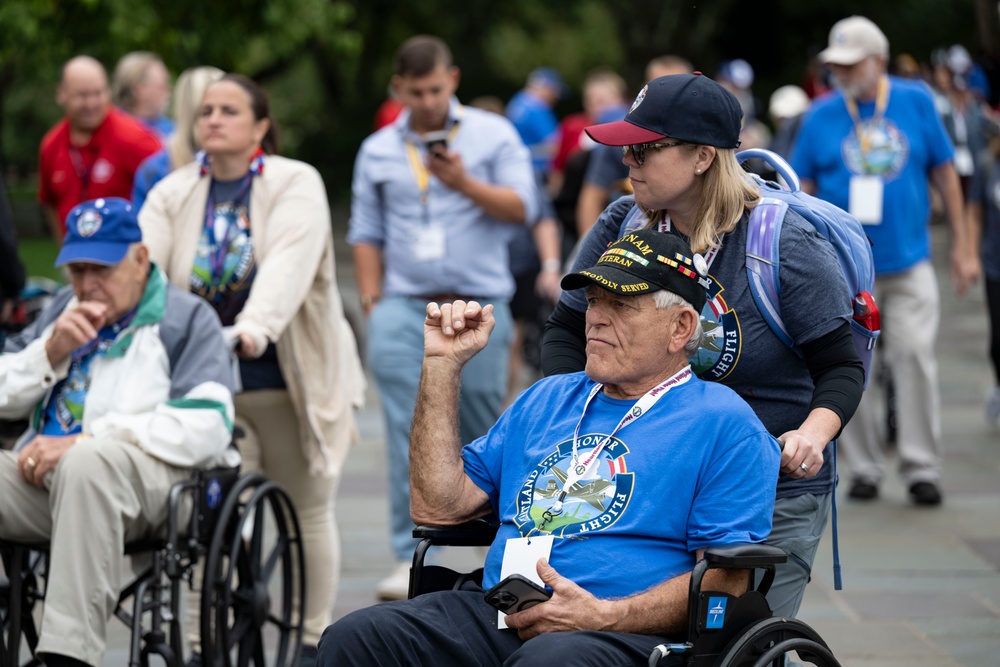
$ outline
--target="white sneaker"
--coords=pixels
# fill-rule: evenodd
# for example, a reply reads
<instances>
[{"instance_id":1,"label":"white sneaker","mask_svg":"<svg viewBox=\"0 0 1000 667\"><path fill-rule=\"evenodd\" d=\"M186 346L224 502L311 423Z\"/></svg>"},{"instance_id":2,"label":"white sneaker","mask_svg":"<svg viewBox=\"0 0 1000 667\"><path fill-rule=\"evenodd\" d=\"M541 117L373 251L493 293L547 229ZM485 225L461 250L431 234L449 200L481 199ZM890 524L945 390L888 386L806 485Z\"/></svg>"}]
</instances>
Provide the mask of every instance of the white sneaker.
<instances>
[{"instance_id":1,"label":"white sneaker","mask_svg":"<svg viewBox=\"0 0 1000 667\"><path fill-rule=\"evenodd\" d=\"M993 388L987 396L985 403L985 416L987 421L994 426L1000 425L1000 385Z\"/></svg>"},{"instance_id":2,"label":"white sneaker","mask_svg":"<svg viewBox=\"0 0 1000 667\"><path fill-rule=\"evenodd\" d=\"M376 589L376 593L379 600L387 601L407 599L409 590L410 573L411 563L408 561L400 561L391 574L379 582Z\"/></svg>"}]
</instances>

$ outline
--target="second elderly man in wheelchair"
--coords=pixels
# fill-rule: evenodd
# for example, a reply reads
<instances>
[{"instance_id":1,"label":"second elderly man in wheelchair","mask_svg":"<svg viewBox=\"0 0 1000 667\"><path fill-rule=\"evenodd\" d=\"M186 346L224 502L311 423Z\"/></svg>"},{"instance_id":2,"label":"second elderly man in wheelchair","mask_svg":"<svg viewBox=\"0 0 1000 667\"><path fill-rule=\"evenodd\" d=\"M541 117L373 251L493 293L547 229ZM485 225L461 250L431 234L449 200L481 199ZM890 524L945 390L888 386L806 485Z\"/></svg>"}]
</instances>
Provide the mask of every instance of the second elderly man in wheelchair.
<instances>
[{"instance_id":1,"label":"second elderly man in wheelchair","mask_svg":"<svg viewBox=\"0 0 1000 667\"><path fill-rule=\"evenodd\" d=\"M166 522L170 486L190 477L192 469L238 465L239 455L231 443L233 412L229 356L217 318L205 302L169 285L160 270L151 264L130 202L110 197L86 202L72 210L57 265L65 266L73 289L61 292L22 335L8 340L0 362L0 419L30 419L30 427L13 452L0 451L0 541L49 544L46 597L37 652L48 667L102 664L108 621L118 602L124 544L157 533Z\"/></svg>"},{"instance_id":2,"label":"second elderly man in wheelchair","mask_svg":"<svg viewBox=\"0 0 1000 667\"><path fill-rule=\"evenodd\" d=\"M486 558L482 587L472 584L356 611L328 628L319 646L319 663L328 667L387 665L644 665L659 648L687 631L689 586L695 565L707 548L762 542L769 533L780 455L779 444L732 389L697 379L687 361L701 340L700 314L707 296L689 247L676 236L641 230L613 243L593 268L563 278L563 289L587 289L587 363L585 373L547 377L526 390L485 436L462 448L456 418L461 367L487 342L493 324L490 308L471 302L428 304L422 377L411 437L411 510L415 522L455 526L486 515L499 518L499 528ZM483 593L512 573L539 583L547 600L500 617ZM697 573L704 588L735 597L748 592L748 570L720 568ZM506 596L513 599L530 588L511 584ZM658 664L685 664L686 657L677 653Z\"/></svg>"}]
</instances>

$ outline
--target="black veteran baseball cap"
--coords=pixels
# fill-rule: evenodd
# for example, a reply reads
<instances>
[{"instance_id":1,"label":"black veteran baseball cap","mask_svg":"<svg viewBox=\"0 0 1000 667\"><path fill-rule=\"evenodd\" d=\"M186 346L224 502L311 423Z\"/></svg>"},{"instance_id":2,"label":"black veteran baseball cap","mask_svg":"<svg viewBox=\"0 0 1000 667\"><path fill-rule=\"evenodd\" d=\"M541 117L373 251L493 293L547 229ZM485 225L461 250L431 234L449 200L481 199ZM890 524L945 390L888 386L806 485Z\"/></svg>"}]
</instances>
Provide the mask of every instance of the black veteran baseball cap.
<instances>
[{"instance_id":1,"label":"black veteran baseball cap","mask_svg":"<svg viewBox=\"0 0 1000 667\"><path fill-rule=\"evenodd\" d=\"M699 73L669 75L653 79L641 90L624 120L587 127L585 131L594 140L604 145L621 146L654 142L667 137L689 143L731 149L738 148L743 114L737 98L717 82Z\"/></svg>"},{"instance_id":2,"label":"black veteran baseball cap","mask_svg":"<svg viewBox=\"0 0 1000 667\"><path fill-rule=\"evenodd\" d=\"M688 244L678 236L653 230L641 230L628 233L609 247L598 260L596 266L565 276L560 283L563 289L570 290L595 285L611 292L624 295L639 295L664 290L676 293L691 304L700 314L706 301L706 289L703 281L707 273L707 268L701 255L693 255Z\"/></svg>"}]
</instances>

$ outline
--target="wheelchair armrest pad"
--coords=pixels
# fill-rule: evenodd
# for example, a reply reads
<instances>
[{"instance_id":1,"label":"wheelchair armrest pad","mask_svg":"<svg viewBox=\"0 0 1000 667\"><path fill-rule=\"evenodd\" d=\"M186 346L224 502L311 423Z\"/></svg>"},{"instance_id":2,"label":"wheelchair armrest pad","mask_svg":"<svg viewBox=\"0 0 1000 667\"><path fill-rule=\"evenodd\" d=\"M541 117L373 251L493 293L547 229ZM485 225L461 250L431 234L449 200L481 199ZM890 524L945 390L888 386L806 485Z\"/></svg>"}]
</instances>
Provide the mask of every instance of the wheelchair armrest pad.
<instances>
[{"instance_id":1,"label":"wheelchair armrest pad","mask_svg":"<svg viewBox=\"0 0 1000 667\"><path fill-rule=\"evenodd\" d=\"M452 526L428 525L417 526L413 531L413 537L420 539L430 539L436 544L448 546L487 546L491 545L496 535L498 527L480 519Z\"/></svg>"},{"instance_id":2,"label":"wheelchair armrest pad","mask_svg":"<svg viewBox=\"0 0 1000 667\"><path fill-rule=\"evenodd\" d=\"M740 569L747 569L779 564L787 562L787 556L783 550L774 546L758 543L746 543L715 547L706 550L705 559L711 568Z\"/></svg>"}]
</instances>

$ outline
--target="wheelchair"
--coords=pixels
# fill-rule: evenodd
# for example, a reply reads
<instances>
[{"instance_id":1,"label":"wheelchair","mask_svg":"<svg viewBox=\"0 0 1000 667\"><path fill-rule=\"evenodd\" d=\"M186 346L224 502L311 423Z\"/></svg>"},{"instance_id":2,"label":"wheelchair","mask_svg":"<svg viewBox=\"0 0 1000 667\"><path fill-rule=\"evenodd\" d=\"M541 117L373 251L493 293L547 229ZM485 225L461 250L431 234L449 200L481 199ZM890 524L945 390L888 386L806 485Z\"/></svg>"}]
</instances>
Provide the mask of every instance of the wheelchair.
<instances>
[{"instance_id":1,"label":"wheelchair","mask_svg":"<svg viewBox=\"0 0 1000 667\"><path fill-rule=\"evenodd\" d=\"M298 518L284 489L257 472L241 476L237 467L195 471L192 476L171 486L165 535L126 545L125 555L148 564L121 592L114 614L131 629L128 667L147 667L153 655L169 667L184 666L181 600L181 587L201 581L200 632L202 664L214 667L284 667L298 664L305 604L304 557ZM39 637L33 614L35 604L43 600L48 545L0 542L0 552L7 581L0 584L0 667L29 667L42 664L35 654ZM22 664L22 652L30 656Z\"/></svg>"},{"instance_id":2,"label":"wheelchair","mask_svg":"<svg viewBox=\"0 0 1000 667\"><path fill-rule=\"evenodd\" d=\"M824 667L841 667L828 645L810 626L799 620L772 616L765 596L775 578L775 566L788 560L782 549L764 544L741 544L707 550L704 558L695 565L691 575L688 603L688 626L684 641L659 645L649 657L648 666L654 667L669 655L682 655L688 667L783 667L789 654L794 654L798 663ZM409 597L438 590L457 589L470 581L482 586L482 568L469 573L460 573L443 566L424 564L429 548L440 546L490 546L498 528L480 520L456 526L417 526L412 534L419 540L412 561ZM755 588L751 582L746 592L738 597L719 592L702 590L701 584L706 571L716 568L762 570L764 574Z\"/></svg>"}]
</instances>

